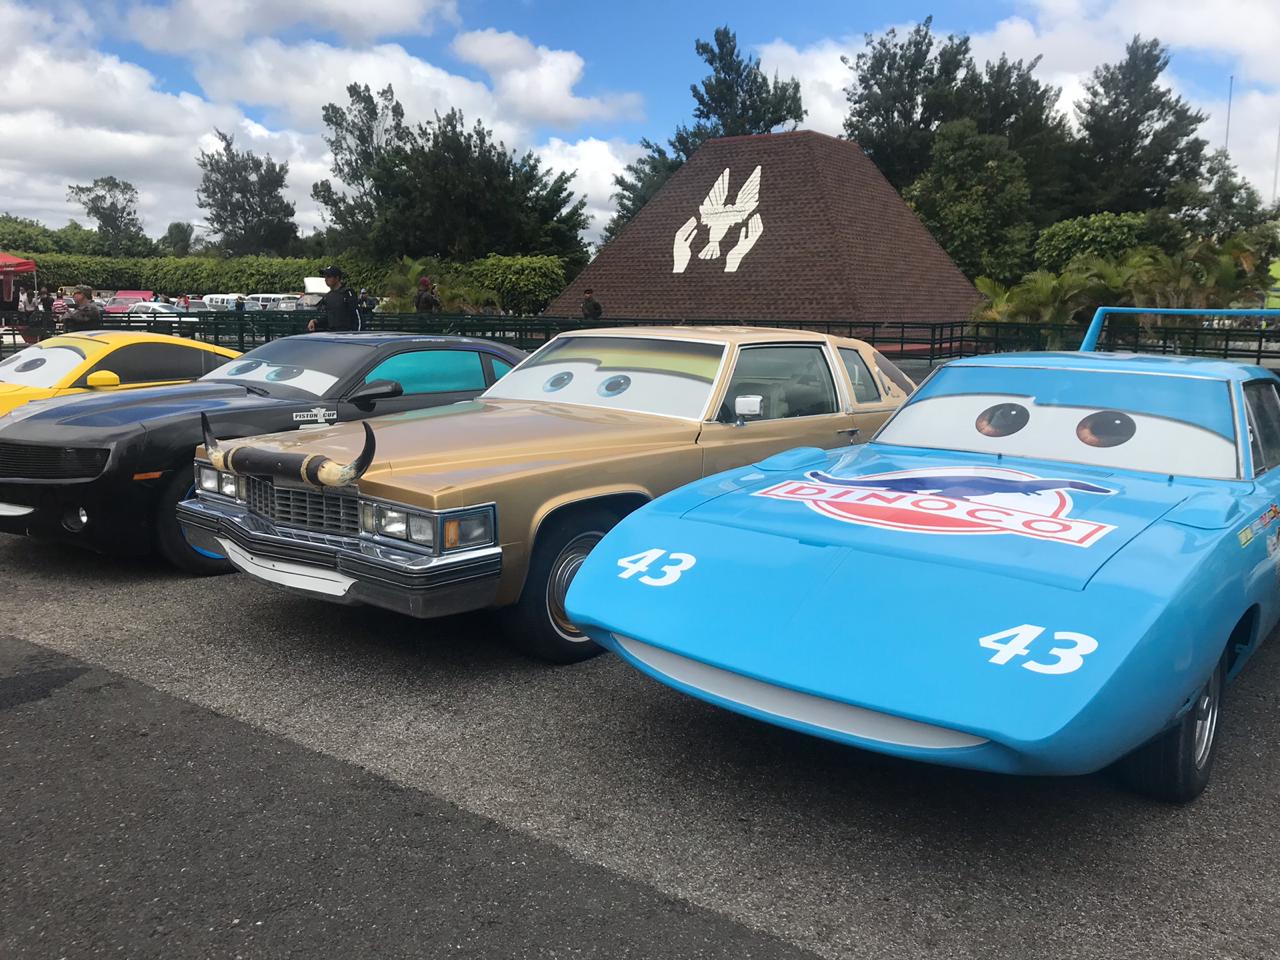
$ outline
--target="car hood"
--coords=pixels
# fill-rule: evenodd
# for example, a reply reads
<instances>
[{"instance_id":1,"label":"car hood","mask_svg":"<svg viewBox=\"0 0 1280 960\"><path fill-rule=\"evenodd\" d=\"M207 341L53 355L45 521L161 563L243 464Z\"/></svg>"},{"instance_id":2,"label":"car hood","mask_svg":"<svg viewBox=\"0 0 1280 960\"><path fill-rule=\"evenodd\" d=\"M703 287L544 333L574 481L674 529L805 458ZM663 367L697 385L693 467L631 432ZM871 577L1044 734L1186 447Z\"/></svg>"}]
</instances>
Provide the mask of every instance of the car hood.
<instances>
[{"instance_id":1,"label":"car hood","mask_svg":"<svg viewBox=\"0 0 1280 960\"><path fill-rule=\"evenodd\" d=\"M700 425L675 419L554 403L507 400L480 400L368 419L376 440L375 460L359 481L362 492L393 498L403 487L440 489L478 471L494 469L534 469L552 462L597 457L613 449L630 453L647 446L660 447L695 439ZM318 454L346 464L360 454L365 438L363 425L350 423L314 430L250 437L236 443L283 455Z\"/></svg>"},{"instance_id":2,"label":"car hood","mask_svg":"<svg viewBox=\"0 0 1280 960\"><path fill-rule=\"evenodd\" d=\"M117 391L87 392L31 404L0 420L0 437L16 440L48 441L52 436L63 442L81 434L95 437L123 427L135 428L148 422L191 416L201 411L213 412L258 408L283 401L253 395L237 384L210 382L194 383Z\"/></svg>"},{"instance_id":3,"label":"car hood","mask_svg":"<svg viewBox=\"0 0 1280 960\"><path fill-rule=\"evenodd\" d=\"M7 414L31 401L51 397L56 393L53 389L16 384L0 383L0 415Z\"/></svg>"},{"instance_id":4,"label":"car hood","mask_svg":"<svg viewBox=\"0 0 1280 960\"><path fill-rule=\"evenodd\" d=\"M870 445L845 453L813 456L791 467L784 455L764 463L762 469L741 476L735 490L695 505L684 514L690 519L847 549L885 560L892 558L926 562L950 575L958 568L1038 582L1078 592L1129 541L1186 498L1205 489L1192 483L1057 463L1012 460Z\"/></svg>"},{"instance_id":5,"label":"car hood","mask_svg":"<svg viewBox=\"0 0 1280 960\"><path fill-rule=\"evenodd\" d=\"M621 521L592 552L571 585L566 606L575 623L669 683L673 674L635 642L760 682L992 740L1019 752L1059 734L1087 709L1142 740L1177 708L1178 693L1113 682L1141 656L1158 659L1170 675L1192 662L1195 639L1160 621L1201 557L1232 530L1209 531L1166 521L1148 527L1083 592L1045 576L1029 577L1014 564L961 563L917 549L866 549L843 536L812 535L811 524L720 522L714 510L696 509L682 516L662 511L657 501ZM1094 638L1098 646L1072 671L1044 674L1023 664L1060 665L1053 647L1074 648L1076 643L1062 633ZM1027 653L996 664L997 650L980 642L1009 643L1010 633L1026 625L1035 637ZM1090 768L1090 743L1107 732L1074 726L1072 736L1080 770ZM978 540L1010 543L1012 537L992 537Z\"/></svg>"}]
</instances>

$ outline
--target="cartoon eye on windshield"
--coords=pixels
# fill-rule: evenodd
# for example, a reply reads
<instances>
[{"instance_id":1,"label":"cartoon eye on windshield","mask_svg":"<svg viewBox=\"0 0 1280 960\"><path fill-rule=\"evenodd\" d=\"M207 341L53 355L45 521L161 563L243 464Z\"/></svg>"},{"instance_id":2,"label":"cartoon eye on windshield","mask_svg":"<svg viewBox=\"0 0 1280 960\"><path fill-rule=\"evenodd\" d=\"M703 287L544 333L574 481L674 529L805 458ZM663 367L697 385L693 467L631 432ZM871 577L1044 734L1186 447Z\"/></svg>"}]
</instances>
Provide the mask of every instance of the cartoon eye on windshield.
<instances>
[{"instance_id":1,"label":"cartoon eye on windshield","mask_svg":"<svg viewBox=\"0 0 1280 960\"><path fill-rule=\"evenodd\" d=\"M302 368L295 366L283 366L271 371L266 375L266 379L270 382L288 381L297 377L303 372Z\"/></svg>"},{"instance_id":2,"label":"cartoon eye on windshield","mask_svg":"<svg viewBox=\"0 0 1280 960\"><path fill-rule=\"evenodd\" d=\"M234 365L227 373L231 376L236 376L248 373L256 369L262 365L262 361L253 360Z\"/></svg>"},{"instance_id":3,"label":"cartoon eye on windshield","mask_svg":"<svg viewBox=\"0 0 1280 960\"><path fill-rule=\"evenodd\" d=\"M19 364L14 368L15 372L23 373L37 369L46 363L46 359L42 357L37 357L25 361Z\"/></svg>"},{"instance_id":4,"label":"cartoon eye on windshield","mask_svg":"<svg viewBox=\"0 0 1280 960\"><path fill-rule=\"evenodd\" d=\"M1127 442L1135 435L1137 427L1133 418L1123 412L1112 410L1105 410L1082 418L1076 428L1076 433L1080 441L1091 446L1103 448L1114 447Z\"/></svg>"},{"instance_id":5,"label":"cartoon eye on windshield","mask_svg":"<svg viewBox=\"0 0 1280 960\"><path fill-rule=\"evenodd\" d=\"M1030 414L1026 407L1015 403L1005 403L989 407L981 412L975 422L975 429L986 437L1006 437L1018 432L1029 423Z\"/></svg>"},{"instance_id":6,"label":"cartoon eye on windshield","mask_svg":"<svg viewBox=\"0 0 1280 960\"><path fill-rule=\"evenodd\" d=\"M630 386L632 381L630 376L624 375L615 375L610 377L601 383L597 391L601 396L606 398L615 397L627 390Z\"/></svg>"},{"instance_id":7,"label":"cartoon eye on windshield","mask_svg":"<svg viewBox=\"0 0 1280 960\"><path fill-rule=\"evenodd\" d=\"M552 375L544 382L543 389L546 392L553 392L558 391L569 385L572 381L574 377L573 373L568 371L563 371Z\"/></svg>"}]
</instances>

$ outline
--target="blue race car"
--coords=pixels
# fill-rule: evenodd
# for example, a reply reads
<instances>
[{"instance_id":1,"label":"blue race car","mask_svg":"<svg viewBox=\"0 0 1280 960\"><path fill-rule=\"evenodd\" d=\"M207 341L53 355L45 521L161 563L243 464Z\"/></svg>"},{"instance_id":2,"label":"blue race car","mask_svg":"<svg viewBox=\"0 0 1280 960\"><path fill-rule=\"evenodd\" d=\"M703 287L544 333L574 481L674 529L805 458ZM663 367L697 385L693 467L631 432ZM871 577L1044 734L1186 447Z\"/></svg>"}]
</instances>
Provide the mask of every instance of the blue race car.
<instances>
[{"instance_id":1,"label":"blue race car","mask_svg":"<svg viewBox=\"0 0 1280 960\"><path fill-rule=\"evenodd\" d=\"M797 449L680 488L629 515L593 550L571 586L566 610L590 637L662 683L731 710L842 743L918 760L1007 773L1081 775L1112 765L1141 792L1180 803L1198 796L1210 777L1223 690L1280 618L1280 381L1267 369L1215 360L1079 352L990 356L953 361L929 378L868 444L850 450Z\"/></svg>"}]
</instances>

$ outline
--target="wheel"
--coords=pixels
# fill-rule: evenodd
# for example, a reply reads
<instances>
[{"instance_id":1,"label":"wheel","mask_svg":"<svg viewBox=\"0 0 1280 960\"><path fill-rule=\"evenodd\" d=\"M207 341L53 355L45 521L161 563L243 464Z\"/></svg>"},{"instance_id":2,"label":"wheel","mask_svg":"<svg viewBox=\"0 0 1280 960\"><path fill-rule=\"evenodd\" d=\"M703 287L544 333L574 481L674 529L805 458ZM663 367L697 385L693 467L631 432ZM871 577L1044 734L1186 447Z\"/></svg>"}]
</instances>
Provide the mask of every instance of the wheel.
<instances>
[{"instance_id":1,"label":"wheel","mask_svg":"<svg viewBox=\"0 0 1280 960\"><path fill-rule=\"evenodd\" d=\"M1216 754L1218 721L1223 697L1225 668L1221 660L1206 683L1197 694L1193 705L1175 726L1122 759L1116 767L1120 777L1130 788L1154 798L1174 803L1186 803L1196 798L1208 783Z\"/></svg>"},{"instance_id":2,"label":"wheel","mask_svg":"<svg viewBox=\"0 0 1280 960\"><path fill-rule=\"evenodd\" d=\"M156 543L158 550L163 557L180 570L193 575L203 576L216 575L231 572L234 568L224 556L203 549L188 542L177 520L176 511L178 503L195 495L192 473L190 469L177 469L162 488L155 519Z\"/></svg>"},{"instance_id":3,"label":"wheel","mask_svg":"<svg viewBox=\"0 0 1280 960\"><path fill-rule=\"evenodd\" d=\"M602 648L580 631L569 619L564 609L564 602L571 582L589 553L620 518L603 508L572 512L540 531L534 548L524 589L518 602L505 612L505 628L509 639L521 651L532 657L559 664L575 663L602 653Z\"/></svg>"}]
</instances>

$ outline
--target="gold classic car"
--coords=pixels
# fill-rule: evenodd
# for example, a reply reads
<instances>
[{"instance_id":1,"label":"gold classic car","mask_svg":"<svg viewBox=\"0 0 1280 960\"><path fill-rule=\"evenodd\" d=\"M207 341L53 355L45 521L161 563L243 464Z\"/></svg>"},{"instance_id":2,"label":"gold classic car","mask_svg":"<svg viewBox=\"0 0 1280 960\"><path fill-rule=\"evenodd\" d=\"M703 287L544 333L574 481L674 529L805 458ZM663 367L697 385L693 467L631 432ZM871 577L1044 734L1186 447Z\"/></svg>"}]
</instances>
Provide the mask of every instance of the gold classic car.
<instances>
[{"instance_id":1,"label":"gold classic car","mask_svg":"<svg viewBox=\"0 0 1280 960\"><path fill-rule=\"evenodd\" d=\"M472 401L322 428L220 443L210 434L197 454L196 470L221 474L216 483L195 483L200 496L179 505L179 520L189 542L227 556L238 568L263 581L342 603L366 603L425 618L490 607L506 608L511 640L531 655L557 662L578 661L599 651L564 615L567 587L589 551L622 516L679 485L798 446L828 448L866 440L914 389L909 378L865 343L811 332L724 327L600 329L559 335Z\"/></svg>"}]
</instances>

